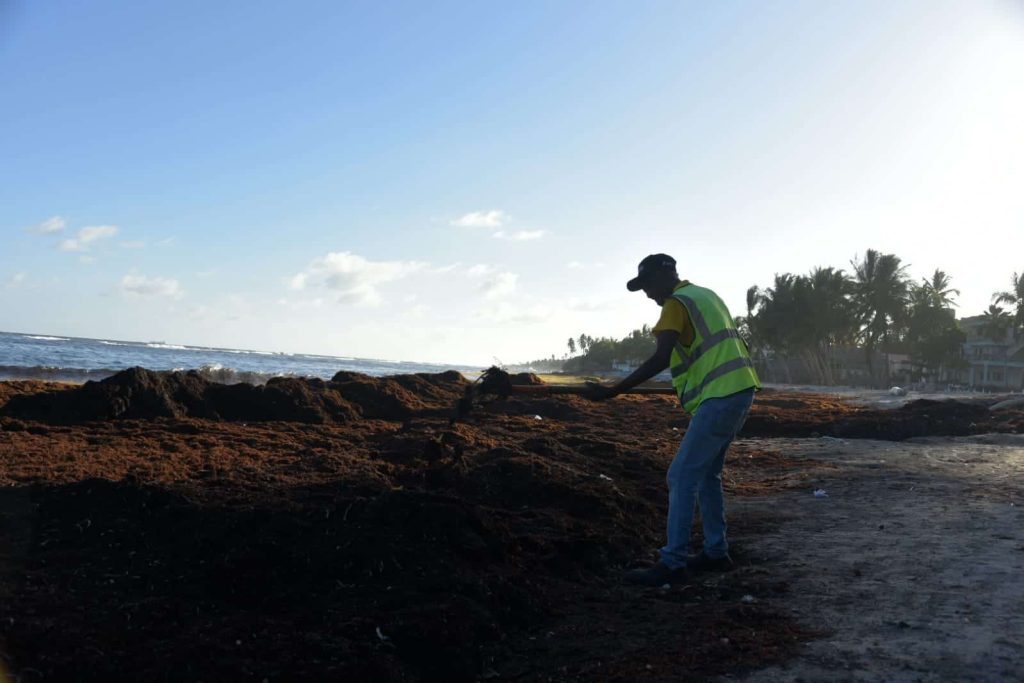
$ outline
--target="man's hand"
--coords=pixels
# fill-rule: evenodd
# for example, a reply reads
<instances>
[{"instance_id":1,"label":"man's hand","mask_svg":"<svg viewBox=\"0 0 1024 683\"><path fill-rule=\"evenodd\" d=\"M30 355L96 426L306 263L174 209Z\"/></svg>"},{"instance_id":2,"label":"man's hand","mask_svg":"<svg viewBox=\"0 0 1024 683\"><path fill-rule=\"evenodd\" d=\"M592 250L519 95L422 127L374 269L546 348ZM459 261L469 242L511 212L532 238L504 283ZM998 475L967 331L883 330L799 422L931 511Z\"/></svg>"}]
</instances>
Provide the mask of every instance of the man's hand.
<instances>
[{"instance_id":1,"label":"man's hand","mask_svg":"<svg viewBox=\"0 0 1024 683\"><path fill-rule=\"evenodd\" d=\"M595 382L588 381L586 384L586 391L581 395L590 400L599 401L614 397L618 394L612 387L608 387Z\"/></svg>"}]
</instances>

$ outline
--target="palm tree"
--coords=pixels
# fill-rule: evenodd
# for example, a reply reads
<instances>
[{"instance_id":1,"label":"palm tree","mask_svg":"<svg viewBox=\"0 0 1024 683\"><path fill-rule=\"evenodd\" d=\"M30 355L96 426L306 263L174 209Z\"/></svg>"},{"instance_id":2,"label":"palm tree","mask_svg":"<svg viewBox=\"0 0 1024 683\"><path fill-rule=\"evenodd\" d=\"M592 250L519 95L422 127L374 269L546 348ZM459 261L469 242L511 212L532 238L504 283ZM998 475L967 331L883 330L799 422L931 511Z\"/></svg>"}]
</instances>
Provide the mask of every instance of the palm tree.
<instances>
[{"instance_id":1,"label":"palm tree","mask_svg":"<svg viewBox=\"0 0 1024 683\"><path fill-rule=\"evenodd\" d=\"M787 382L792 383L792 373L788 358L794 347L794 330L799 318L795 304L794 289L796 277L791 274L775 274L773 286L761 290L756 287L749 288L747 293L748 317L748 328L756 332L759 347L771 349L773 356L783 362Z\"/></svg>"},{"instance_id":2,"label":"palm tree","mask_svg":"<svg viewBox=\"0 0 1024 683\"><path fill-rule=\"evenodd\" d=\"M853 288L850 279L844 271L828 267L816 267L806 279L808 287L809 328L807 341L814 347L815 360L819 366L822 377L826 384L835 384L832 371L834 351L836 347L852 341L857 326L855 310L850 299Z\"/></svg>"},{"instance_id":3,"label":"palm tree","mask_svg":"<svg viewBox=\"0 0 1024 683\"><path fill-rule=\"evenodd\" d=\"M1005 338L1006 332L1013 323L1013 318L1009 313L996 304L991 304L986 311L982 314L983 322L979 329L982 336L994 341L1000 341Z\"/></svg>"},{"instance_id":4,"label":"palm tree","mask_svg":"<svg viewBox=\"0 0 1024 683\"><path fill-rule=\"evenodd\" d=\"M1014 273L1012 279L1012 286L1010 290L999 292L993 294L993 301L997 304L1004 303L1014 307L1014 311L1013 315L1014 325L1017 329L1024 329L1024 270L1020 274Z\"/></svg>"},{"instance_id":5,"label":"palm tree","mask_svg":"<svg viewBox=\"0 0 1024 683\"><path fill-rule=\"evenodd\" d=\"M950 287L952 279L950 276L940 269L936 269L930 279L923 278L923 284L921 287L929 304L936 308L949 308L957 306L954 297L960 295L960 290Z\"/></svg>"},{"instance_id":6,"label":"palm tree","mask_svg":"<svg viewBox=\"0 0 1024 683\"><path fill-rule=\"evenodd\" d=\"M760 353L769 348L784 364L787 381L792 382L791 359L801 359L815 382L822 384L835 384L832 369L832 351L835 346L850 339L856 327L852 309L849 301L850 283L845 274L832 268L816 268L810 275L776 274L773 285L763 290L752 286L747 292L748 315L743 319L745 331L755 336Z\"/></svg>"},{"instance_id":7,"label":"palm tree","mask_svg":"<svg viewBox=\"0 0 1024 683\"><path fill-rule=\"evenodd\" d=\"M853 300L860 318L860 336L863 341L869 375L874 378L874 351L880 344L887 353L893 331L903 324L907 316L908 294L908 280L900 258L892 254L884 254L868 248L862 261L853 260L854 278ZM882 378L889 383L889 364L887 360Z\"/></svg>"}]
</instances>

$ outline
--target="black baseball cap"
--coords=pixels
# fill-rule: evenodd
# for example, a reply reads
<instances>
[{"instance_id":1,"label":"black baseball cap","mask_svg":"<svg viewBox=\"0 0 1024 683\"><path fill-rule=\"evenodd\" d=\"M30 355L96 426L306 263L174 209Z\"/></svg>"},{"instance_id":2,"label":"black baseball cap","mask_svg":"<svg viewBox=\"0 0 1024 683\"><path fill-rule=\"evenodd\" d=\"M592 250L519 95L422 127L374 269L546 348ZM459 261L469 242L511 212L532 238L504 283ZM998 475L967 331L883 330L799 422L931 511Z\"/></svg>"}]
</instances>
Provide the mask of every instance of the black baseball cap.
<instances>
[{"instance_id":1,"label":"black baseball cap","mask_svg":"<svg viewBox=\"0 0 1024 683\"><path fill-rule=\"evenodd\" d=\"M630 291L638 291L653 273L665 271L674 272L676 267L676 260L667 254L653 254L644 258L638 265L638 275L627 282L627 289Z\"/></svg>"}]
</instances>

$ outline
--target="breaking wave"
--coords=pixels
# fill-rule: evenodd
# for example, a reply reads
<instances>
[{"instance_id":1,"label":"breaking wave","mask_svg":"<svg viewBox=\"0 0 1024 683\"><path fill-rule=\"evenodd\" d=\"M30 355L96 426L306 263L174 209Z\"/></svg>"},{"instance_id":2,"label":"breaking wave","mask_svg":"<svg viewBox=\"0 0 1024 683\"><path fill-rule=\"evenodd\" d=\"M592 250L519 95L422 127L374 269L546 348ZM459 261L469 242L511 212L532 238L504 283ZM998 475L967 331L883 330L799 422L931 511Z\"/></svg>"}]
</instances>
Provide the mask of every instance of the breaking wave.
<instances>
[{"instance_id":1,"label":"breaking wave","mask_svg":"<svg viewBox=\"0 0 1024 683\"><path fill-rule=\"evenodd\" d=\"M57 337L38 335L25 335L26 338L31 339L46 341L71 341L67 338Z\"/></svg>"},{"instance_id":2,"label":"breaking wave","mask_svg":"<svg viewBox=\"0 0 1024 683\"><path fill-rule=\"evenodd\" d=\"M46 366L42 365L28 366L0 365L0 380L35 380L80 383L100 380L120 372L123 368L96 368L92 369ZM248 383L256 385L265 383L275 377L286 377L297 376L290 373L271 373L241 370L214 364L193 369L208 381L224 384ZM178 371L184 371L186 368L174 368Z\"/></svg>"}]
</instances>

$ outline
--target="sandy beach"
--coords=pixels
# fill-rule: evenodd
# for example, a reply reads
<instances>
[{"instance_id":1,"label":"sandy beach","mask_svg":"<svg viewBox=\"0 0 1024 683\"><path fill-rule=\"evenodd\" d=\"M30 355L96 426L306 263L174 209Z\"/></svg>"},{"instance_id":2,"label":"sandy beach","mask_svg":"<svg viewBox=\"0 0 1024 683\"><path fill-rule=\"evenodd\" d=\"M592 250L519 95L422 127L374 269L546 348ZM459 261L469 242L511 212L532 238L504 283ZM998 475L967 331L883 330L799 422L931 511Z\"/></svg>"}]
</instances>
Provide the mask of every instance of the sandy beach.
<instances>
[{"instance_id":1,"label":"sandy beach","mask_svg":"<svg viewBox=\"0 0 1024 683\"><path fill-rule=\"evenodd\" d=\"M80 387L39 382L0 382L0 653L9 672L23 680L372 680L377 681L1014 680L1024 662L1024 540L1020 533L1024 500L1024 410L989 412L985 401L914 401L883 409L831 395L773 389L762 392L727 461L725 475L736 570L667 589L636 589L620 584L621 571L649 559L661 542L665 509L665 471L688 421L671 396L621 397L598 405L570 395L490 400L454 424L452 407L467 383L456 373L375 378L343 372L334 381L283 379L260 387L212 385L204 380L138 371Z\"/></svg>"}]
</instances>

